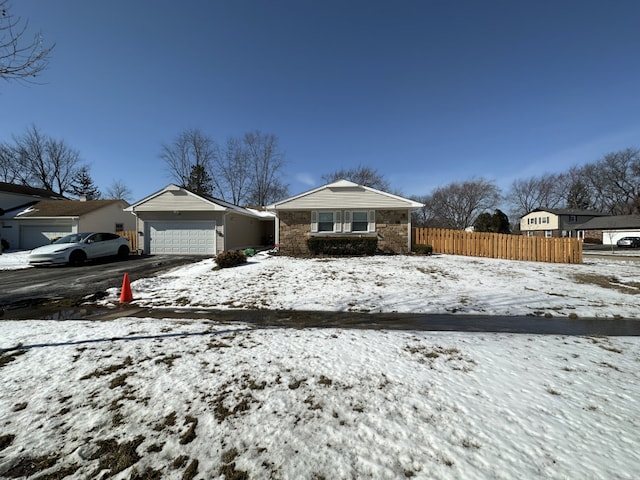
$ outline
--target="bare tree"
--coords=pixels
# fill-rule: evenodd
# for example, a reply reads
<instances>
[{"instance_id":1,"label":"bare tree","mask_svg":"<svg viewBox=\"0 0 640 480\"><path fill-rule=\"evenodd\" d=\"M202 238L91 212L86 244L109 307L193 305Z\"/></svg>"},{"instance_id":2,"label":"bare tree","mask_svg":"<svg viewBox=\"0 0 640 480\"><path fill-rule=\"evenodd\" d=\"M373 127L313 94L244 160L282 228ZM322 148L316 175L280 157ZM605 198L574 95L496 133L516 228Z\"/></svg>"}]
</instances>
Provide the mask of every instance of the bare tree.
<instances>
[{"instance_id":1,"label":"bare tree","mask_svg":"<svg viewBox=\"0 0 640 480\"><path fill-rule=\"evenodd\" d=\"M640 150L632 147L627 149L607 154L596 162L585 165L580 171L586 185L590 192L594 207L602 212L614 215L629 214L633 213L636 200L640 193Z\"/></svg>"},{"instance_id":2,"label":"bare tree","mask_svg":"<svg viewBox=\"0 0 640 480\"><path fill-rule=\"evenodd\" d=\"M499 190L493 182L482 178L461 182L455 182L443 187L438 188L429 196L427 204L439 224L443 227L461 230L473 225L476 218L480 213L495 209L500 199Z\"/></svg>"},{"instance_id":3,"label":"bare tree","mask_svg":"<svg viewBox=\"0 0 640 480\"><path fill-rule=\"evenodd\" d=\"M288 186L281 181L280 176L285 165L284 154L279 149L277 136L270 134L264 134L259 131L255 131L244 134L243 145L246 150L247 160L251 182L247 199L248 203L254 205L265 205L283 198L287 196Z\"/></svg>"},{"instance_id":4,"label":"bare tree","mask_svg":"<svg viewBox=\"0 0 640 480\"><path fill-rule=\"evenodd\" d=\"M215 168L215 173L212 177L218 191L220 192L223 199L237 205L245 203L251 187L250 168L247 150L244 145L242 140L235 137L229 137L224 147L218 147L214 162Z\"/></svg>"},{"instance_id":5,"label":"bare tree","mask_svg":"<svg viewBox=\"0 0 640 480\"><path fill-rule=\"evenodd\" d=\"M112 199L121 199L129 202L131 199L132 192L129 187L125 184L123 180L118 179L113 181L111 185L107 189L105 194L107 198Z\"/></svg>"},{"instance_id":6,"label":"bare tree","mask_svg":"<svg viewBox=\"0 0 640 480\"><path fill-rule=\"evenodd\" d=\"M172 144L163 144L160 156L165 162L169 171L170 175L178 185L182 187L195 189L199 193L214 193L209 191L204 192L204 185L193 184L194 179L205 177L201 176L194 176L194 167L196 172L210 172L215 153L215 143L211 138L205 135L199 129L191 129L183 132L176 137Z\"/></svg>"},{"instance_id":7,"label":"bare tree","mask_svg":"<svg viewBox=\"0 0 640 480\"><path fill-rule=\"evenodd\" d=\"M27 39L28 21L22 22L21 18L13 16L9 11L9 0L0 0L0 78L7 80L23 80L35 78L47 68L49 56L55 45L45 46L42 37L41 33L37 33L32 40Z\"/></svg>"},{"instance_id":8,"label":"bare tree","mask_svg":"<svg viewBox=\"0 0 640 480\"><path fill-rule=\"evenodd\" d=\"M412 211L412 216L411 220L414 227L436 227L436 219L430 207L430 203L431 199L429 195L425 195L423 196L415 196L411 197L411 199L423 204L424 206L418 209Z\"/></svg>"},{"instance_id":9,"label":"bare tree","mask_svg":"<svg viewBox=\"0 0 640 480\"><path fill-rule=\"evenodd\" d=\"M541 176L514 180L508 193L506 199L511 209L512 216L519 218L524 215L539 207L554 208L562 206L565 202L566 182L565 176L561 174L552 174L548 173Z\"/></svg>"},{"instance_id":10,"label":"bare tree","mask_svg":"<svg viewBox=\"0 0 640 480\"><path fill-rule=\"evenodd\" d=\"M347 169L342 168L331 173L321 176L322 180L326 183L334 182L343 179L348 180L361 185L384 191L390 191L390 185L387 179L380 173L376 169L361 165L356 166L358 167Z\"/></svg>"},{"instance_id":11,"label":"bare tree","mask_svg":"<svg viewBox=\"0 0 640 480\"><path fill-rule=\"evenodd\" d=\"M78 151L68 146L64 140L55 140L41 133L34 125L22 136L14 137L15 145L14 150L18 168L16 180L23 184L56 192L62 195L71 191L73 180L80 167L80 155Z\"/></svg>"},{"instance_id":12,"label":"bare tree","mask_svg":"<svg viewBox=\"0 0 640 480\"><path fill-rule=\"evenodd\" d=\"M0 181L10 183L15 183L18 179L18 173L19 169L17 168L18 162L14 147L6 143L0 143Z\"/></svg>"}]
</instances>

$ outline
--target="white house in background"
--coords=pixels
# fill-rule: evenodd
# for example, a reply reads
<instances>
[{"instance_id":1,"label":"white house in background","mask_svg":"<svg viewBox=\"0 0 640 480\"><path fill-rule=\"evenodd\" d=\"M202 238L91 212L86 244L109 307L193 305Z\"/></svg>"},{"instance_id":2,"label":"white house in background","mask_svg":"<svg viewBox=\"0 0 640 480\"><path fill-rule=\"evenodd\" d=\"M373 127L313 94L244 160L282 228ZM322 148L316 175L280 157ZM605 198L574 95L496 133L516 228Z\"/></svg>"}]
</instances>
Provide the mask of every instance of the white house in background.
<instances>
[{"instance_id":1,"label":"white house in background","mask_svg":"<svg viewBox=\"0 0 640 480\"><path fill-rule=\"evenodd\" d=\"M579 226L583 233L582 235L585 240L592 239L605 245L615 245L619 239L630 236L633 237L640 237L640 215L618 215L614 216L607 216L597 217L590 220Z\"/></svg>"},{"instance_id":2,"label":"white house in background","mask_svg":"<svg viewBox=\"0 0 640 480\"><path fill-rule=\"evenodd\" d=\"M128 212L123 211L129 204L122 200L73 200L59 199L30 202L25 206L4 212L0 217L0 223L2 227L2 238L9 242L10 248L27 249L32 249L49 243L53 240L71 233L94 231L117 232L135 229L135 217Z\"/></svg>"},{"instance_id":3,"label":"white house in background","mask_svg":"<svg viewBox=\"0 0 640 480\"><path fill-rule=\"evenodd\" d=\"M597 211L573 209L538 208L521 217L520 224L520 230L523 235L551 238L560 238L565 237L580 238L581 225L590 220L597 217L605 216L605 214Z\"/></svg>"},{"instance_id":4,"label":"white house in background","mask_svg":"<svg viewBox=\"0 0 640 480\"><path fill-rule=\"evenodd\" d=\"M378 249L385 252L406 253L411 249L411 211L423 207L421 203L345 180L339 180L267 206L267 210L276 213L276 242L280 247L280 252L291 255L309 255L307 239L313 236L369 236L378 238Z\"/></svg>"},{"instance_id":5,"label":"white house in background","mask_svg":"<svg viewBox=\"0 0 640 480\"><path fill-rule=\"evenodd\" d=\"M162 189L131 205L126 209L137 217L138 244L146 254L180 254L213 255L226 250L237 250L252 247L273 246L274 228L274 214L249 208L245 208L205 195L195 193L171 183Z\"/></svg>"}]
</instances>

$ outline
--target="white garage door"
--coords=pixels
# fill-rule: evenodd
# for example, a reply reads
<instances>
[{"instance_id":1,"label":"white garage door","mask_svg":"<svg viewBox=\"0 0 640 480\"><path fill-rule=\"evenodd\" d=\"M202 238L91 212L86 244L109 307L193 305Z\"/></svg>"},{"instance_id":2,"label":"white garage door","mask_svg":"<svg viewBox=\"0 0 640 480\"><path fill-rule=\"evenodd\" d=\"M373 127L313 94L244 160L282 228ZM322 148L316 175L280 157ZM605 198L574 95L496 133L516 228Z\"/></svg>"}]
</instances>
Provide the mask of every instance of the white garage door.
<instances>
[{"instance_id":1,"label":"white garage door","mask_svg":"<svg viewBox=\"0 0 640 480\"><path fill-rule=\"evenodd\" d=\"M62 237L68 234L72 233L70 226L60 225L22 225L20 228L20 248L27 249L31 249L51 243L52 240Z\"/></svg>"},{"instance_id":2,"label":"white garage door","mask_svg":"<svg viewBox=\"0 0 640 480\"><path fill-rule=\"evenodd\" d=\"M183 254L206 255L215 255L216 251L216 226L215 222L193 222L183 221L161 222L149 222L149 250L151 254Z\"/></svg>"}]
</instances>

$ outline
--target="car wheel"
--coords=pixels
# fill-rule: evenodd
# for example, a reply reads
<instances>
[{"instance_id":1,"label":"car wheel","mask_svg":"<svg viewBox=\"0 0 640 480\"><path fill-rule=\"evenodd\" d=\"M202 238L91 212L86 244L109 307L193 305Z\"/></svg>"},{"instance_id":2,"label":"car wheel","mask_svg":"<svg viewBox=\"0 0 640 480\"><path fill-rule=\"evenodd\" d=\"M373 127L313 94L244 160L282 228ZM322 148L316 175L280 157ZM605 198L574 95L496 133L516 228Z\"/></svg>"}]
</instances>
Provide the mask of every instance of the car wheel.
<instances>
[{"instance_id":1,"label":"car wheel","mask_svg":"<svg viewBox=\"0 0 640 480\"><path fill-rule=\"evenodd\" d=\"M86 254L80 250L77 250L72 252L69 258L69 264L72 266L80 266L85 262L86 258Z\"/></svg>"},{"instance_id":2,"label":"car wheel","mask_svg":"<svg viewBox=\"0 0 640 480\"><path fill-rule=\"evenodd\" d=\"M126 246L122 245L118 250L118 251L117 255L119 259L124 260L128 258L130 251L130 249Z\"/></svg>"}]
</instances>

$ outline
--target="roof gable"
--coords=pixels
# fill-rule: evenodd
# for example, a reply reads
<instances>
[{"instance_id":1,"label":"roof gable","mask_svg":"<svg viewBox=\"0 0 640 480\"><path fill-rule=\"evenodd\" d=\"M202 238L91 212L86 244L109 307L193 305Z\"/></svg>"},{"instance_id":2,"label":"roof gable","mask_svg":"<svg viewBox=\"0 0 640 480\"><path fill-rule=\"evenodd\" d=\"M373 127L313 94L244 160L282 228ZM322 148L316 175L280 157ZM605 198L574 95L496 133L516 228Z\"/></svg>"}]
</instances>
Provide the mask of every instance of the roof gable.
<instances>
[{"instance_id":1,"label":"roof gable","mask_svg":"<svg viewBox=\"0 0 640 480\"><path fill-rule=\"evenodd\" d=\"M421 208L423 204L409 199L344 180L339 180L275 203L266 207L270 210L292 210L344 208L355 209L361 208L366 209L387 208L391 209L408 208Z\"/></svg>"},{"instance_id":2,"label":"roof gable","mask_svg":"<svg viewBox=\"0 0 640 480\"><path fill-rule=\"evenodd\" d=\"M167 211L232 211L238 214L260 218L272 217L272 215L261 213L255 210L244 208L214 197L206 195L197 194L187 189L174 184L170 184L162 189L139 201L130 206L127 210L134 212Z\"/></svg>"}]
</instances>

